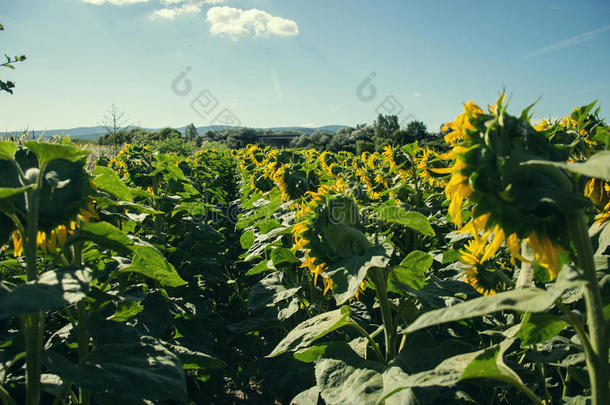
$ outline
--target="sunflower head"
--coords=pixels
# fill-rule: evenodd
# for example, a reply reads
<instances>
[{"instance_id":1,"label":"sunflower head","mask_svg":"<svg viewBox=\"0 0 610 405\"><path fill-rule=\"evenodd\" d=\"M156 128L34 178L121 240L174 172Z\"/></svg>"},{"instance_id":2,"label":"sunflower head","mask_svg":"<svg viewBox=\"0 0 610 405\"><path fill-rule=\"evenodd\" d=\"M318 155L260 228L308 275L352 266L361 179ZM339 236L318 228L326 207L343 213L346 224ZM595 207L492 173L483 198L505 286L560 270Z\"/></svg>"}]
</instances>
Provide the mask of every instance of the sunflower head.
<instances>
[{"instance_id":1,"label":"sunflower head","mask_svg":"<svg viewBox=\"0 0 610 405\"><path fill-rule=\"evenodd\" d=\"M449 140L453 147L451 153L455 161L452 170L452 176L446 187L446 194L451 201L450 213L455 222L461 224L461 204L466 197L475 204L473 217L490 214L487 226L501 225L507 235L515 232L520 239L526 237L534 230L545 233L554 241L564 234L565 212L585 207L590 203L573 191L572 182L561 169L542 165L523 165L528 160L566 161L570 152L554 147L545 136L530 125L527 109L518 117L508 114L504 102L505 96L501 95L491 113L485 115L475 106L469 106L456 123L450 124L456 134L448 134Z\"/></svg>"},{"instance_id":2,"label":"sunflower head","mask_svg":"<svg viewBox=\"0 0 610 405\"><path fill-rule=\"evenodd\" d=\"M493 295L503 287L506 278L502 273L503 266L500 262L493 259L495 252L490 255L490 249L493 249L484 238L478 238L469 241L464 250L460 251L460 260L465 266L462 276L463 280L474 287L477 291L484 295Z\"/></svg>"}]
</instances>

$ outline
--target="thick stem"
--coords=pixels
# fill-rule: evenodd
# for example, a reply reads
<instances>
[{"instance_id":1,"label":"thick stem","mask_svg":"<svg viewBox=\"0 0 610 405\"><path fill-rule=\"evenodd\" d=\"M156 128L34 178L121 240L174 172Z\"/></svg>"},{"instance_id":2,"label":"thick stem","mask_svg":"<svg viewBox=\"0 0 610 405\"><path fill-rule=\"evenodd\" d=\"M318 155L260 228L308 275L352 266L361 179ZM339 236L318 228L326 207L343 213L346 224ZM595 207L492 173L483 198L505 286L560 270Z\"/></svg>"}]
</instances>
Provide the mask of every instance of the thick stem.
<instances>
[{"instance_id":1,"label":"thick stem","mask_svg":"<svg viewBox=\"0 0 610 405\"><path fill-rule=\"evenodd\" d=\"M23 318L25 333L26 363L26 403L29 405L38 405L40 396L41 352L44 329L44 324L45 314L40 312L24 315ZM36 262L36 241L38 230L38 198L36 189L31 189L26 192L26 197L28 216L26 234L22 236L23 240L26 263L26 269L27 281L34 281L38 278Z\"/></svg>"},{"instance_id":2,"label":"thick stem","mask_svg":"<svg viewBox=\"0 0 610 405\"><path fill-rule=\"evenodd\" d=\"M396 354L396 331L393 322L390 304L387 295L387 280L385 276L384 269L379 269L379 268L372 271L372 280L380 306L384 331L385 344L386 348L385 357L386 362L387 362L394 358Z\"/></svg>"},{"instance_id":3,"label":"thick stem","mask_svg":"<svg viewBox=\"0 0 610 405\"><path fill-rule=\"evenodd\" d=\"M584 289L587 317L587 322L592 352L587 358L588 369L591 385L593 405L603 405L610 398L609 387L608 360L608 343L606 337L603 313L603 303L595 269L592 247L587 228L583 211L581 210L569 216L569 227L570 235L576 249L576 260L578 267L582 270L586 282Z\"/></svg>"},{"instance_id":4,"label":"thick stem","mask_svg":"<svg viewBox=\"0 0 610 405\"><path fill-rule=\"evenodd\" d=\"M77 303L78 323L77 331L78 339L78 357L80 363L89 354L89 335L86 322L87 313L86 310L86 304L85 300L82 300ZM80 387L79 392L79 398L80 404L87 405L90 403L90 395L88 391Z\"/></svg>"},{"instance_id":5,"label":"thick stem","mask_svg":"<svg viewBox=\"0 0 610 405\"><path fill-rule=\"evenodd\" d=\"M78 351L78 356L79 362L82 362L89 353L89 344L90 338L87 325L87 314L86 301L83 299L77 303L77 310L78 322L77 329ZM82 243L76 243L73 248L73 263L78 266L82 266ZM79 390L79 398L80 404L86 405L90 405L90 395L89 391L81 388Z\"/></svg>"}]
</instances>

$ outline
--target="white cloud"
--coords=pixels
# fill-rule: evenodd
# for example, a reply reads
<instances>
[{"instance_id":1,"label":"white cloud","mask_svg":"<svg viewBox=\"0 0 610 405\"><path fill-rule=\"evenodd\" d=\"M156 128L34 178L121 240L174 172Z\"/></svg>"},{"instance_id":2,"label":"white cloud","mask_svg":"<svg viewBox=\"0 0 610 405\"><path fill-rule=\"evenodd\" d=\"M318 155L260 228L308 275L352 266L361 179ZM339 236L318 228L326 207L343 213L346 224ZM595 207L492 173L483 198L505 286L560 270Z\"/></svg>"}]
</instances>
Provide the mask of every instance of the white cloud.
<instances>
[{"instance_id":1,"label":"white cloud","mask_svg":"<svg viewBox=\"0 0 610 405\"><path fill-rule=\"evenodd\" d=\"M183 6L175 8L165 8L153 11L152 19L157 19L159 18L164 19L168 19L172 20L178 17L184 16L195 15L201 13L201 6L192 4L187 4Z\"/></svg>"},{"instance_id":2,"label":"white cloud","mask_svg":"<svg viewBox=\"0 0 610 405\"><path fill-rule=\"evenodd\" d=\"M190 4L197 5L210 4L208 5L222 4L226 2L226 0L160 0L161 5L172 5L181 3L185 3L185 2Z\"/></svg>"},{"instance_id":3,"label":"white cloud","mask_svg":"<svg viewBox=\"0 0 610 405\"><path fill-rule=\"evenodd\" d=\"M145 3L149 1L150 0L82 0L86 3L87 3L95 5L101 5L105 3L109 3L113 5L120 6L130 4L141 3Z\"/></svg>"},{"instance_id":4,"label":"white cloud","mask_svg":"<svg viewBox=\"0 0 610 405\"><path fill-rule=\"evenodd\" d=\"M412 96L415 97L421 97L422 95L422 94L418 92L416 92L412 93Z\"/></svg>"},{"instance_id":5,"label":"white cloud","mask_svg":"<svg viewBox=\"0 0 610 405\"><path fill-rule=\"evenodd\" d=\"M210 23L210 34L222 36L226 35L230 37L235 41L240 37L252 35L255 37L267 37L271 35L284 36L293 36L299 33L298 27L295 21L279 17L272 16L268 12L256 9L245 10L225 6L221 7L213 7L208 10L206 21Z\"/></svg>"},{"instance_id":6,"label":"white cloud","mask_svg":"<svg viewBox=\"0 0 610 405\"><path fill-rule=\"evenodd\" d=\"M153 11L152 19L168 19L172 20L179 17L199 14L203 5L206 4L217 4L224 3L226 0L160 0L161 4L168 6L176 5L182 3L186 3L179 7L168 8L168 7Z\"/></svg>"}]
</instances>

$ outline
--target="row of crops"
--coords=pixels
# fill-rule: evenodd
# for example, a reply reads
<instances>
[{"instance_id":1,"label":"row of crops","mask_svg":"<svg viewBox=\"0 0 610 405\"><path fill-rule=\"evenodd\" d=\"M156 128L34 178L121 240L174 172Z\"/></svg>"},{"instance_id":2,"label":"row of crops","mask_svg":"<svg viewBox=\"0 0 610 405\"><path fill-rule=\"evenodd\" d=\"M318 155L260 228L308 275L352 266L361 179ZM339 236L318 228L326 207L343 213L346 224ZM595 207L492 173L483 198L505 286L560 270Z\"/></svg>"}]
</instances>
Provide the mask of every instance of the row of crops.
<instances>
[{"instance_id":1,"label":"row of crops","mask_svg":"<svg viewBox=\"0 0 610 405\"><path fill-rule=\"evenodd\" d=\"M126 145L116 157L99 159L92 173L85 170L88 152L69 143L0 142L0 240L5 241L0 257L0 397L4 404L282 403L307 404L372 404L607 403L609 392L608 348L610 309L610 175L609 128L600 120L593 104L575 110L562 120L531 125L529 107L518 116L508 114L503 96L485 112L470 101L460 116L447 126L446 147L439 151L413 144L360 155L251 146L240 150L203 150L189 157L157 153L146 146Z\"/></svg>"}]
</instances>

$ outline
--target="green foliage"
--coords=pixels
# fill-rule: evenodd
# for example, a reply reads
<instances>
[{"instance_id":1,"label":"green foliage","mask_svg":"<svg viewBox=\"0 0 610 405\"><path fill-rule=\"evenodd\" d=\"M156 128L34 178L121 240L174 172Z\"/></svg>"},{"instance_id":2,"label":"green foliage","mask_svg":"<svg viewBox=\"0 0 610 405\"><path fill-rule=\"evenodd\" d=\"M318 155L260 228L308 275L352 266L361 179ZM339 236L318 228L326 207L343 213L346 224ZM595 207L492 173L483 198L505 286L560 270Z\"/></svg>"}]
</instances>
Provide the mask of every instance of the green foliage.
<instances>
[{"instance_id":1,"label":"green foliage","mask_svg":"<svg viewBox=\"0 0 610 405\"><path fill-rule=\"evenodd\" d=\"M6 62L0 63L0 67L5 67L11 69L15 69L14 63L18 62L22 62L26 60L26 55L19 55L12 58L5 54ZM13 94L13 90L15 86L15 83L11 81L6 81L0 80L0 91L9 92L7 93ZM4 30L4 26L0 24L0 31Z\"/></svg>"}]
</instances>

